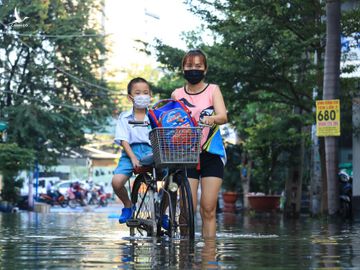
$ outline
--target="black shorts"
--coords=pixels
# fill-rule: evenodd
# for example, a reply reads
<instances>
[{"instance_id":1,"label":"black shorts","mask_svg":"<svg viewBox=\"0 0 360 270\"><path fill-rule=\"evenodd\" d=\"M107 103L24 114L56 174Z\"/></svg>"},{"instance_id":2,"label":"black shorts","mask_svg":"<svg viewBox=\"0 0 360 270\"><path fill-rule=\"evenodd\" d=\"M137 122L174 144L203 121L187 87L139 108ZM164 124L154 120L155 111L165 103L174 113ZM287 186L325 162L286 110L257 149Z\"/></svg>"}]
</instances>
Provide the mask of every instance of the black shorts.
<instances>
[{"instance_id":1,"label":"black shorts","mask_svg":"<svg viewBox=\"0 0 360 270\"><path fill-rule=\"evenodd\" d=\"M224 165L219 155L213 154L205 151L200 154L200 170L196 170L199 168L195 168L187 169L187 174L188 178L192 178L199 179L200 175L202 177L217 177L223 179L224 173Z\"/></svg>"}]
</instances>

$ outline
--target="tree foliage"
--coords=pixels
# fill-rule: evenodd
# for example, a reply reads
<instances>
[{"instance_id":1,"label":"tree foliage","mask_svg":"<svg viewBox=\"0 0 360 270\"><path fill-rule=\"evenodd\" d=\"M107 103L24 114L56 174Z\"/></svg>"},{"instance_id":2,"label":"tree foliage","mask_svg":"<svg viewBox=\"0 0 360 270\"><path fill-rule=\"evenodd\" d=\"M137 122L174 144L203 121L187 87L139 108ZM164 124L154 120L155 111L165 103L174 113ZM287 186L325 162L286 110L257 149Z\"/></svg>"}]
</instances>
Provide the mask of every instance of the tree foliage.
<instances>
[{"instance_id":1,"label":"tree foliage","mask_svg":"<svg viewBox=\"0 0 360 270\"><path fill-rule=\"evenodd\" d=\"M211 43L199 42L203 36L197 32L188 35L189 48L198 47L208 55L209 69L206 80L219 84L225 99L230 121L236 128L245 143L244 150L253 152L255 162L253 179L261 181L273 178L291 164L295 164L299 155L296 148L304 138L309 138L309 132L304 133L303 126L309 126L315 122L314 111L315 100L322 97L323 79L323 63L325 47L325 1L314 1L292 0L288 1L266 0L253 1L247 0L227 0L223 1L207 0L188 0L187 2L192 12L201 17L214 38ZM171 74L167 79L168 83L162 83L164 87L174 88L172 84L180 82L181 69L179 65L181 61L179 50L156 42L158 59ZM353 33L358 26L359 9L345 14L342 24L347 27L345 34ZM318 93L317 97L313 96L314 91ZM164 88L164 92L172 91Z\"/></svg>"},{"instance_id":2,"label":"tree foliage","mask_svg":"<svg viewBox=\"0 0 360 270\"><path fill-rule=\"evenodd\" d=\"M230 144L228 144L225 146L227 158L227 163L224 170L224 178L222 186L225 190L230 191L236 191L240 190L241 186L240 173L237 173L240 165L241 160L241 156L242 150L240 145Z\"/></svg>"},{"instance_id":3,"label":"tree foliage","mask_svg":"<svg viewBox=\"0 0 360 270\"><path fill-rule=\"evenodd\" d=\"M18 198L18 191L22 186L22 180L16 180L16 176L20 170L25 170L30 169L33 164L34 160L34 152L29 149L22 148L15 144L0 144L0 173L3 177L3 185L1 195L2 199L12 202L16 202Z\"/></svg>"},{"instance_id":4,"label":"tree foliage","mask_svg":"<svg viewBox=\"0 0 360 270\"><path fill-rule=\"evenodd\" d=\"M38 1L3 1L0 11L1 30L0 41L0 118L4 119L9 123L8 136L10 142L16 142L23 147L35 150L37 158L42 165L54 164L58 157L85 143L84 130L95 130L100 128L113 109L112 96L117 93L107 89L105 81L101 77L101 68L104 64L105 46L105 38L101 33L101 29L94 17L101 14L101 1L92 0L78 1L71 0L67 1L56 0ZM15 7L22 18L29 17L23 24L15 24L11 25L14 20L13 14Z\"/></svg>"},{"instance_id":5,"label":"tree foliage","mask_svg":"<svg viewBox=\"0 0 360 270\"><path fill-rule=\"evenodd\" d=\"M306 125L305 118L299 114L295 114L291 111L283 104L268 104L262 107L260 103L255 102L247 104L242 116L242 120L244 132L246 138L244 147L253 160L256 165L253 170L253 180L250 187L255 191L259 191L268 194L281 191L283 189L286 177L286 168L300 163L301 156L294 154L299 141L303 139L309 141L309 134L301 132L301 127ZM289 115L284 118L284 114Z\"/></svg>"}]
</instances>

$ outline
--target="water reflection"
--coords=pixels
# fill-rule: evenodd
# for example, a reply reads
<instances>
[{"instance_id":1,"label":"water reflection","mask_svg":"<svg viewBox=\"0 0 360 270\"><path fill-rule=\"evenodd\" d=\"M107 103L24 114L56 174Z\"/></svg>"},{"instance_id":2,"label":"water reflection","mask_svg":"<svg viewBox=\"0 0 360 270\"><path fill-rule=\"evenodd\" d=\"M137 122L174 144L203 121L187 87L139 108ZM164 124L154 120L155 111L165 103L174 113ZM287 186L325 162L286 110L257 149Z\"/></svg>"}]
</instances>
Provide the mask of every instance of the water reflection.
<instances>
[{"instance_id":1,"label":"water reflection","mask_svg":"<svg viewBox=\"0 0 360 270\"><path fill-rule=\"evenodd\" d=\"M198 247L202 247L199 253L200 255L197 261L201 266L202 269L218 269L220 266L217 256L217 243L215 239L207 239L203 242L199 242ZM203 245L199 245L200 243L202 244L203 243Z\"/></svg>"},{"instance_id":2,"label":"water reflection","mask_svg":"<svg viewBox=\"0 0 360 270\"><path fill-rule=\"evenodd\" d=\"M142 268L160 269L161 268L167 269L176 267L178 269L192 269L194 262L194 241L179 240L171 241L168 239L149 239L139 238L137 239L131 239L126 243L119 244L119 248L120 252L119 259L121 259L122 264L117 267L125 268L130 265Z\"/></svg>"},{"instance_id":3,"label":"water reflection","mask_svg":"<svg viewBox=\"0 0 360 270\"><path fill-rule=\"evenodd\" d=\"M316 258L314 261L313 267L319 269L358 269L360 264L359 255L359 225L355 224L343 223L340 221L332 223L327 223L325 222L321 224L321 230L312 236L313 249L313 253Z\"/></svg>"},{"instance_id":4,"label":"water reflection","mask_svg":"<svg viewBox=\"0 0 360 270\"><path fill-rule=\"evenodd\" d=\"M218 231L216 239L203 240L197 233L195 241L173 240L166 238L130 238L126 226L119 225L116 220L108 219L106 213L60 213L40 214L29 212L9 214L0 214L0 269L67 269L90 268L117 269L305 269L359 269L360 261L360 253L359 222L347 223L339 221L331 222L319 219L302 218L297 220L286 220L280 214L243 216L239 214L221 214L218 218Z\"/></svg>"}]
</instances>

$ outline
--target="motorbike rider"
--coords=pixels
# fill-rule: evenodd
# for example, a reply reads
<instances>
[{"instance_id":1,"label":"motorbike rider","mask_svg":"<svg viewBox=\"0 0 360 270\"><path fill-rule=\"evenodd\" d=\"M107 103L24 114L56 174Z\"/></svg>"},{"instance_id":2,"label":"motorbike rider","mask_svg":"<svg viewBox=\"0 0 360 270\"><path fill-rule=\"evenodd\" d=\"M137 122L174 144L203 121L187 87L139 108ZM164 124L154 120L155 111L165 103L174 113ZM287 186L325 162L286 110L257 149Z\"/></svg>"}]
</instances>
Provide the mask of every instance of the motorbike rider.
<instances>
[{"instance_id":1,"label":"motorbike rider","mask_svg":"<svg viewBox=\"0 0 360 270\"><path fill-rule=\"evenodd\" d=\"M58 194L54 192L53 183L54 182L50 181L47 184L46 188L46 192L48 196L49 196L55 201L58 196Z\"/></svg>"},{"instance_id":2,"label":"motorbike rider","mask_svg":"<svg viewBox=\"0 0 360 270\"><path fill-rule=\"evenodd\" d=\"M85 190L83 189L78 181L76 181L73 185L72 187L73 191L74 195L75 193L75 198L78 199L83 200L85 195Z\"/></svg>"}]
</instances>

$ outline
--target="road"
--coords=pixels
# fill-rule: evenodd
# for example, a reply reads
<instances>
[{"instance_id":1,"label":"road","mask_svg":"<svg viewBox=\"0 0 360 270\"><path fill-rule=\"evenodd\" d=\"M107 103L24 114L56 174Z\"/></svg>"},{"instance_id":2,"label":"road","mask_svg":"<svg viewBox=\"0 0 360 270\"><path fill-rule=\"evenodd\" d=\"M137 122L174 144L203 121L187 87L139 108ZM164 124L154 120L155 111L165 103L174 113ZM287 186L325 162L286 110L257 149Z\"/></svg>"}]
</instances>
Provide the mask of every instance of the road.
<instances>
[{"instance_id":1,"label":"road","mask_svg":"<svg viewBox=\"0 0 360 270\"><path fill-rule=\"evenodd\" d=\"M63 208L59 206L54 206L50 208L50 212L53 213L57 213L72 212L77 213L75 212L82 213L90 212L93 213L108 213L110 218L110 216L115 218L115 217L120 215L123 204L116 202L111 202L107 205L109 206L104 207L93 205L88 205L83 207L79 206L73 209L69 207Z\"/></svg>"}]
</instances>

